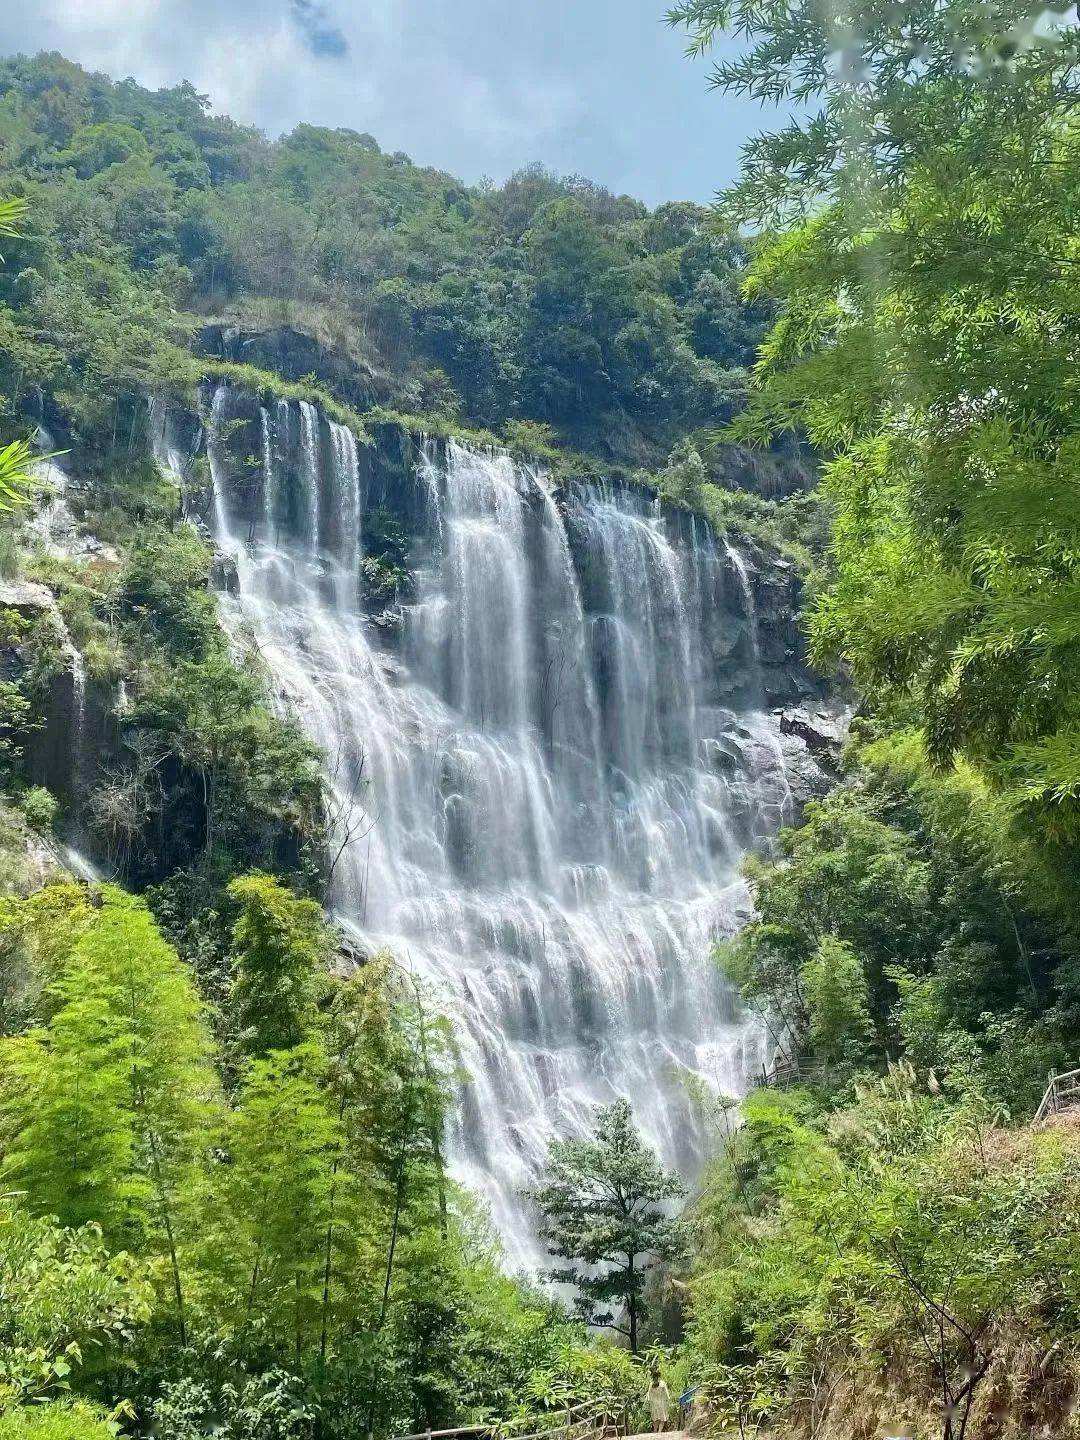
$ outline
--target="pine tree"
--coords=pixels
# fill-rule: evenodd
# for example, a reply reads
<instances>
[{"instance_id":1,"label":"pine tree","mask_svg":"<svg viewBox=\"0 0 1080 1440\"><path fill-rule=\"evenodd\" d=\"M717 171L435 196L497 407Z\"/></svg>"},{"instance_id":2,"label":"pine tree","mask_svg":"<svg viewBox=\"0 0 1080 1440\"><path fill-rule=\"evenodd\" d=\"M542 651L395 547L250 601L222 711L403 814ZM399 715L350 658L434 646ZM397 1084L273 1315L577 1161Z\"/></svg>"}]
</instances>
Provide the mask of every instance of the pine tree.
<instances>
[{"instance_id":1,"label":"pine tree","mask_svg":"<svg viewBox=\"0 0 1080 1440\"><path fill-rule=\"evenodd\" d=\"M550 1278L577 1286L581 1313L590 1324L609 1327L626 1336L633 1354L638 1352L644 1288L651 1257L671 1260L681 1251L681 1226L662 1209L663 1202L685 1195L685 1186L674 1172L666 1171L640 1140L628 1102L620 1100L597 1111L592 1138L557 1140L551 1146L546 1179L529 1193L544 1215L542 1234L554 1254L578 1263L551 1271ZM618 1323L611 1310L596 1307L620 1300L625 1308L626 1324Z\"/></svg>"}]
</instances>

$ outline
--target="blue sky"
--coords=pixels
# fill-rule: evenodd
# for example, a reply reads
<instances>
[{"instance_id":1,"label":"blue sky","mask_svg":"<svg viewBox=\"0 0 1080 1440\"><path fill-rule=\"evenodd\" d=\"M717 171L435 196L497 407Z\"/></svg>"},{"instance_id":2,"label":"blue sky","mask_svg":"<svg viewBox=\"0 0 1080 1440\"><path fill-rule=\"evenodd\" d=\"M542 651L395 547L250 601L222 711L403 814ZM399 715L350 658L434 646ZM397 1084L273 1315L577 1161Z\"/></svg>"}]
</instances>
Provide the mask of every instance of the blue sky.
<instances>
[{"instance_id":1,"label":"blue sky","mask_svg":"<svg viewBox=\"0 0 1080 1440\"><path fill-rule=\"evenodd\" d=\"M157 87L186 78L213 98L214 107L276 135L302 121L371 132L383 146L473 181L485 175L498 180L535 159L561 172L580 173L653 204L678 197L706 202L736 171L741 141L775 118L754 103L707 92L707 63L684 58L684 37L663 25L664 0L35 0L0 4L0 53L57 49L88 67Z\"/></svg>"}]
</instances>

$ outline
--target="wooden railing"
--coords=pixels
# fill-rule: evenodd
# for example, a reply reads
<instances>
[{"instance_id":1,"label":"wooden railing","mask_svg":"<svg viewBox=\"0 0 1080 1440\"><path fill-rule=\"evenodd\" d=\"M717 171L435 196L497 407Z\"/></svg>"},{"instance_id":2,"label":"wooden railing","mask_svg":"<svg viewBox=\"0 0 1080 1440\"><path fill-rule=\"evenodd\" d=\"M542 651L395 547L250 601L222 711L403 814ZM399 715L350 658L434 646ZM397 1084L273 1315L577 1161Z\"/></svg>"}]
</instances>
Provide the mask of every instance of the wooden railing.
<instances>
[{"instance_id":1,"label":"wooden railing","mask_svg":"<svg viewBox=\"0 0 1080 1440\"><path fill-rule=\"evenodd\" d=\"M440 1430L426 1430L409 1436L395 1437L395 1440L604 1440L622 1433L614 1417L598 1412L593 1402L584 1402L571 1407L525 1417L516 1421L497 1422Z\"/></svg>"},{"instance_id":2,"label":"wooden railing","mask_svg":"<svg viewBox=\"0 0 1080 1440\"><path fill-rule=\"evenodd\" d=\"M755 1077L754 1084L760 1088L784 1088L793 1084L819 1079L825 1072L827 1068L824 1061L808 1056L796 1056L776 1061L769 1070L763 1064L760 1075Z\"/></svg>"},{"instance_id":3,"label":"wooden railing","mask_svg":"<svg viewBox=\"0 0 1080 1440\"><path fill-rule=\"evenodd\" d=\"M1053 1115L1080 1106L1080 1068L1059 1074L1049 1073L1047 1089L1032 1123L1037 1124Z\"/></svg>"}]
</instances>

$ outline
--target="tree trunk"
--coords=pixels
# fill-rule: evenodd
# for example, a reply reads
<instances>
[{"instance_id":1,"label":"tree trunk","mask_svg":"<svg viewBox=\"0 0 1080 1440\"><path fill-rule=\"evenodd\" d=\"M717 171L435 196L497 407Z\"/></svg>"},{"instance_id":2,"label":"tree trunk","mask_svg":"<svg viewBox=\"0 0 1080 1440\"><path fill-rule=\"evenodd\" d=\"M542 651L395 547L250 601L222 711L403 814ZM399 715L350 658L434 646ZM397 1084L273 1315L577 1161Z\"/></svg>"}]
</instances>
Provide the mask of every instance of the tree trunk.
<instances>
[{"instance_id":1,"label":"tree trunk","mask_svg":"<svg viewBox=\"0 0 1080 1440\"><path fill-rule=\"evenodd\" d=\"M380 1311L375 1333L379 1335L385 1323L392 1282L394 1261L405 1191L406 1153L411 1115L403 1120L401 1145L399 1154L395 1190L395 1202ZM373 1379L367 1429L369 1440L373 1433L378 1394L378 1372Z\"/></svg>"},{"instance_id":2,"label":"tree trunk","mask_svg":"<svg viewBox=\"0 0 1080 1440\"><path fill-rule=\"evenodd\" d=\"M438 1124L433 1121L427 1126L436 1172L440 1218L440 1235L445 1242L448 1235L448 1211L445 1178L445 1170L441 1147L441 1137ZM410 974L416 1002L419 1022L419 1038L425 1079L429 1085L434 1084L427 1044L425 1013L420 988L414 975Z\"/></svg>"},{"instance_id":3,"label":"tree trunk","mask_svg":"<svg viewBox=\"0 0 1080 1440\"><path fill-rule=\"evenodd\" d=\"M395 1203L388 1249L383 1291L377 1329L381 1330L385 1322L392 1281L394 1260L404 1198L406 1165L405 1156L407 1145L407 1131L403 1131L399 1156L395 1190Z\"/></svg>"},{"instance_id":4,"label":"tree trunk","mask_svg":"<svg viewBox=\"0 0 1080 1440\"><path fill-rule=\"evenodd\" d=\"M635 1265L635 1256L630 1254L628 1270L629 1288L628 1300L629 1334L631 1353L636 1356L638 1352L638 1324L637 1301L634 1284L636 1278Z\"/></svg>"}]
</instances>

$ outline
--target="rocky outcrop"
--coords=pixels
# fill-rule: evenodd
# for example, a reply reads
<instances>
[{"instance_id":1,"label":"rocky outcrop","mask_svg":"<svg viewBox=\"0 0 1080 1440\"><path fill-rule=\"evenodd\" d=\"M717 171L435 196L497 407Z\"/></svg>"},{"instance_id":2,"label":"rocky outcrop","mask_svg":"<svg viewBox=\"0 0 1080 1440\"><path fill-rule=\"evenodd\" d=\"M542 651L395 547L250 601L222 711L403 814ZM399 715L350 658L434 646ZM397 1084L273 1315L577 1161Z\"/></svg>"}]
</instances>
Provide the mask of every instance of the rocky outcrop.
<instances>
[{"instance_id":1,"label":"rocky outcrop","mask_svg":"<svg viewBox=\"0 0 1080 1440\"><path fill-rule=\"evenodd\" d=\"M45 615L57 614L53 594L46 586L30 581L0 579L0 609L13 610L25 621L31 622Z\"/></svg>"},{"instance_id":2,"label":"rocky outcrop","mask_svg":"<svg viewBox=\"0 0 1080 1440\"><path fill-rule=\"evenodd\" d=\"M236 594L239 590L239 578L235 557L218 550L214 554L211 564L211 583L216 590L229 594Z\"/></svg>"},{"instance_id":3,"label":"rocky outcrop","mask_svg":"<svg viewBox=\"0 0 1080 1440\"><path fill-rule=\"evenodd\" d=\"M388 383L361 360L294 327L286 325L262 328L227 324L213 324L204 327L198 335L197 346L202 355L255 366L295 383L316 374L321 384L343 401L361 412L391 399Z\"/></svg>"},{"instance_id":4,"label":"rocky outcrop","mask_svg":"<svg viewBox=\"0 0 1080 1440\"><path fill-rule=\"evenodd\" d=\"M85 690L81 658L71 641L51 591L43 585L28 581L0 581L0 611L13 612L22 624L9 628L5 643L0 640L0 679L32 688L34 723L23 748L28 783L45 786L60 799L71 799L76 788L76 755L81 743L79 733Z\"/></svg>"},{"instance_id":5,"label":"rocky outcrop","mask_svg":"<svg viewBox=\"0 0 1080 1440\"><path fill-rule=\"evenodd\" d=\"M779 499L810 490L818 483L817 459L803 440L790 435L782 435L767 448L728 445L719 449L715 459L712 480L726 489L748 491L767 499Z\"/></svg>"},{"instance_id":6,"label":"rocky outcrop","mask_svg":"<svg viewBox=\"0 0 1080 1440\"><path fill-rule=\"evenodd\" d=\"M796 707L784 710L780 715L780 733L800 738L809 752L823 765L835 769L839 759L840 751L846 738L851 716L850 707L821 705L814 708Z\"/></svg>"},{"instance_id":7,"label":"rocky outcrop","mask_svg":"<svg viewBox=\"0 0 1080 1440\"><path fill-rule=\"evenodd\" d=\"M779 731L793 797L800 811L807 801L823 797L836 783L839 777L840 758L855 707L845 699L833 697L814 704L794 706L778 711Z\"/></svg>"}]
</instances>

